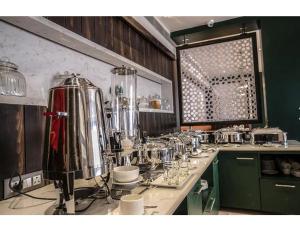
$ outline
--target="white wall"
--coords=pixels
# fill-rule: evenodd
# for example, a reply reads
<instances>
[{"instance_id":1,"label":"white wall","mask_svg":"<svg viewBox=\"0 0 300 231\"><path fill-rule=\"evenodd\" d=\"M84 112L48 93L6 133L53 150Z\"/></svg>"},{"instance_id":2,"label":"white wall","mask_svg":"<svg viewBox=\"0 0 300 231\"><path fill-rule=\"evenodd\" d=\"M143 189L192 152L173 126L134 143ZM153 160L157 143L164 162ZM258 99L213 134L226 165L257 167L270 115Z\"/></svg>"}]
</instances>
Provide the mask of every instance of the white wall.
<instances>
[{"instance_id":1,"label":"white wall","mask_svg":"<svg viewBox=\"0 0 300 231\"><path fill-rule=\"evenodd\" d=\"M87 78L97 86L101 88L104 94L105 99L109 99L109 91L112 65L103 62L50 41L10 25L4 22L0 21L0 57L8 57L11 61L19 66L19 71L25 75L27 86L27 97L0 96L0 103L39 105L47 106L48 90L51 86L53 80L53 76L59 73L63 73L66 71L80 73ZM138 79L138 87L137 96L143 96L157 94L161 95L161 85L140 77Z\"/></svg>"}]
</instances>

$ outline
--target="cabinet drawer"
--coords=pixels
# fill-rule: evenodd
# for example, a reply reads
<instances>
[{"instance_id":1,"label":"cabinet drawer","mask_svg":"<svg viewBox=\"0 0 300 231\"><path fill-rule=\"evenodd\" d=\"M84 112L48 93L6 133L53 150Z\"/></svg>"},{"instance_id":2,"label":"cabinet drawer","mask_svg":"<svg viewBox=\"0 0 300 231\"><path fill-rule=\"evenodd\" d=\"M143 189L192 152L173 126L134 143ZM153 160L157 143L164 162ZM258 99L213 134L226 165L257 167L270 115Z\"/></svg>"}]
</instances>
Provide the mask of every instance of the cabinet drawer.
<instances>
[{"instance_id":1,"label":"cabinet drawer","mask_svg":"<svg viewBox=\"0 0 300 231\"><path fill-rule=\"evenodd\" d=\"M268 212L278 213L285 214L300 214L300 181L295 179L273 179L263 178L260 183L261 185L261 196L262 210Z\"/></svg>"},{"instance_id":2,"label":"cabinet drawer","mask_svg":"<svg viewBox=\"0 0 300 231\"><path fill-rule=\"evenodd\" d=\"M222 207L241 208L245 209L258 210L260 209L260 200L259 177L259 168L258 153L234 152L222 152L219 156L219 162L220 194L220 202Z\"/></svg>"}]
</instances>

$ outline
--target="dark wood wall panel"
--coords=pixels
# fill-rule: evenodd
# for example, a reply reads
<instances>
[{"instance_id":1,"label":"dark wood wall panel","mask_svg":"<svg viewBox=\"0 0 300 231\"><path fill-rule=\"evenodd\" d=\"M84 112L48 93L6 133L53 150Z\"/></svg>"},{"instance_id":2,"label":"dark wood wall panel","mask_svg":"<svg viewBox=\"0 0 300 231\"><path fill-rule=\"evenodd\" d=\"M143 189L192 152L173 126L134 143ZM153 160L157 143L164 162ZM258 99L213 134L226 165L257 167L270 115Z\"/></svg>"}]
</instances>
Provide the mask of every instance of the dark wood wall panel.
<instances>
[{"instance_id":1,"label":"dark wood wall panel","mask_svg":"<svg viewBox=\"0 0 300 231\"><path fill-rule=\"evenodd\" d=\"M95 17L82 17L82 35L86 38L92 41L95 41Z\"/></svg>"},{"instance_id":2,"label":"dark wood wall panel","mask_svg":"<svg viewBox=\"0 0 300 231\"><path fill-rule=\"evenodd\" d=\"M119 54L173 81L173 92L175 97L175 77L174 69L175 57L165 48L152 36L143 30L143 28L130 17L46 17L50 20L66 28ZM141 113L140 117L142 130L147 131L149 135L158 135L167 131L171 131L176 125L176 114L154 113ZM174 111L176 111L175 99L174 97Z\"/></svg>"},{"instance_id":3,"label":"dark wood wall panel","mask_svg":"<svg viewBox=\"0 0 300 231\"><path fill-rule=\"evenodd\" d=\"M173 132L176 127L176 118L175 114L162 113L158 113L140 112L140 126L142 131L147 133L148 136L157 136L162 134L166 134L172 132Z\"/></svg>"},{"instance_id":4,"label":"dark wood wall panel","mask_svg":"<svg viewBox=\"0 0 300 231\"><path fill-rule=\"evenodd\" d=\"M18 105L0 104L0 122L1 120L0 134L0 179L10 178L9 177L16 172L23 174L25 171L25 159L24 136L24 125L23 120L24 112L24 108L22 105Z\"/></svg>"},{"instance_id":5,"label":"dark wood wall panel","mask_svg":"<svg viewBox=\"0 0 300 231\"><path fill-rule=\"evenodd\" d=\"M25 161L26 172L28 173L41 170L42 168L42 159L44 139L45 125L45 116L43 116L43 113L46 112L46 107L41 106L37 106L25 105L24 108L24 114L25 136L25 143L26 163Z\"/></svg>"},{"instance_id":6,"label":"dark wood wall panel","mask_svg":"<svg viewBox=\"0 0 300 231\"><path fill-rule=\"evenodd\" d=\"M156 46L157 42L150 41L148 38L135 28L134 28L122 17L45 17L56 23L101 45L153 71L167 78L172 80L173 78L168 71L170 67L170 61L175 60L167 52L163 51Z\"/></svg>"},{"instance_id":7,"label":"dark wood wall panel","mask_svg":"<svg viewBox=\"0 0 300 231\"><path fill-rule=\"evenodd\" d=\"M0 130L0 184L2 179L9 178L17 173L22 174L38 171L42 169L42 160L45 125L45 119L42 113L46 111L46 107L42 106L21 105L5 104L0 104L0 119L2 123Z\"/></svg>"},{"instance_id":8,"label":"dark wood wall panel","mask_svg":"<svg viewBox=\"0 0 300 231\"><path fill-rule=\"evenodd\" d=\"M73 31L78 34L82 34L82 18L80 17L66 17L65 22L65 24L66 28L72 31Z\"/></svg>"},{"instance_id":9,"label":"dark wood wall panel","mask_svg":"<svg viewBox=\"0 0 300 231\"><path fill-rule=\"evenodd\" d=\"M54 17L45 17L47 18L54 22L55 23L64 27L66 27L66 19L67 17L60 16L56 17L52 16ZM70 17L68 18L72 18L74 17Z\"/></svg>"}]
</instances>

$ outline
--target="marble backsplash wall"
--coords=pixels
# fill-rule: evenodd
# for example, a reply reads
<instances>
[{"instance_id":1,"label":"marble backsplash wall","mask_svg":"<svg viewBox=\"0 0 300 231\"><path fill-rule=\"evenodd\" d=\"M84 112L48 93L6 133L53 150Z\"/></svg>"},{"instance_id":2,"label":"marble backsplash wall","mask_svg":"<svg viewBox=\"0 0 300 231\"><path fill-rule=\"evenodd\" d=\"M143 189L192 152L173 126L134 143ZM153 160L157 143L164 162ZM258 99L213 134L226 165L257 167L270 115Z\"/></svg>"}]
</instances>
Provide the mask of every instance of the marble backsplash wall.
<instances>
[{"instance_id":1,"label":"marble backsplash wall","mask_svg":"<svg viewBox=\"0 0 300 231\"><path fill-rule=\"evenodd\" d=\"M109 90L111 78L111 70L113 66L68 48L32 34L4 22L0 21L0 58L7 57L12 62L19 66L19 71L25 75L27 86L27 97L0 96L0 103L34 105L38 105L47 106L48 94L48 90L53 84L53 77L59 73L61 74L67 71L81 74L97 86L101 88L104 94L105 101L109 99ZM161 85L138 76L138 83L137 96L147 96L157 94L161 95Z\"/></svg>"}]
</instances>

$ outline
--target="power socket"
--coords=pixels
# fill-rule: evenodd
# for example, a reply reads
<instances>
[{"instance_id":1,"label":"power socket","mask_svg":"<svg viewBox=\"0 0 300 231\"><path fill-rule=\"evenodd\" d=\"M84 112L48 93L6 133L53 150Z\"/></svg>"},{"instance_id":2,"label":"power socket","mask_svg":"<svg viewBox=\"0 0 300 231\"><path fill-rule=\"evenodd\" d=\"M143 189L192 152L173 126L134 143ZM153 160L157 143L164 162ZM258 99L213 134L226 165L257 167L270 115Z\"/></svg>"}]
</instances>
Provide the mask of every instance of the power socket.
<instances>
[{"instance_id":1,"label":"power socket","mask_svg":"<svg viewBox=\"0 0 300 231\"><path fill-rule=\"evenodd\" d=\"M32 184L33 186L41 184L41 175L35 175L37 176L33 176L32 180Z\"/></svg>"},{"instance_id":2,"label":"power socket","mask_svg":"<svg viewBox=\"0 0 300 231\"><path fill-rule=\"evenodd\" d=\"M14 188L18 185L19 185L20 182L19 179L15 179L11 181L11 184L12 188ZM12 194L13 191L13 190L12 191L9 187L9 190Z\"/></svg>"},{"instance_id":3,"label":"power socket","mask_svg":"<svg viewBox=\"0 0 300 231\"><path fill-rule=\"evenodd\" d=\"M23 180L23 189L29 188L32 187L32 178L30 177L31 178L27 178Z\"/></svg>"},{"instance_id":4,"label":"power socket","mask_svg":"<svg viewBox=\"0 0 300 231\"><path fill-rule=\"evenodd\" d=\"M43 186L44 184L43 179L43 175L42 171L38 171L30 173L21 176L22 180L22 184L18 190L20 190L23 192L28 192ZM20 180L18 176L11 178L5 179L4 180L3 184L4 184L3 198L0 198L0 200L9 198L18 194L12 191L9 186L9 182L11 181L11 186L15 188L19 185L19 180Z\"/></svg>"}]
</instances>

